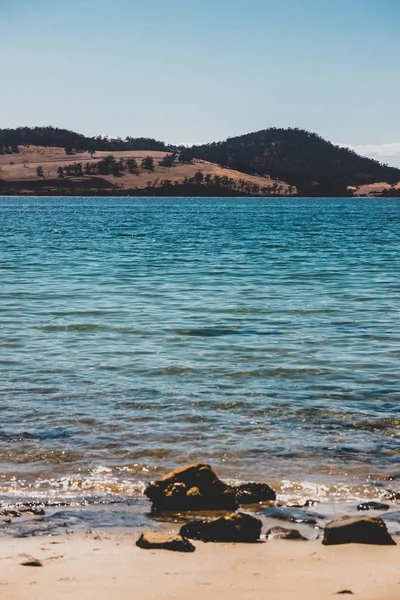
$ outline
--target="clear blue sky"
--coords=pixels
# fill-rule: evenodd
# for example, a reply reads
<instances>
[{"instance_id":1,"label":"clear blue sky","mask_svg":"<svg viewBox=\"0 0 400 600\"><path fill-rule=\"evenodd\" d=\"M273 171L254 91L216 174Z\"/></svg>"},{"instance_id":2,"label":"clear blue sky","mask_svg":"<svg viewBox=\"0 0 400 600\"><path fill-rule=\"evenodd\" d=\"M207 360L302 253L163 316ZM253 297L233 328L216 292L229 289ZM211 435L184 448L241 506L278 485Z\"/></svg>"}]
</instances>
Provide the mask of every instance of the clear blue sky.
<instances>
[{"instance_id":1,"label":"clear blue sky","mask_svg":"<svg viewBox=\"0 0 400 600\"><path fill-rule=\"evenodd\" d=\"M167 0L0 0L0 38L1 66L0 127L50 124L89 134L149 136L167 141L188 143L211 141L272 126L295 126L315 131L332 141L359 147L370 146L369 154L380 153L383 160L400 165L400 82L399 78L400 44L400 0Z\"/></svg>"}]
</instances>

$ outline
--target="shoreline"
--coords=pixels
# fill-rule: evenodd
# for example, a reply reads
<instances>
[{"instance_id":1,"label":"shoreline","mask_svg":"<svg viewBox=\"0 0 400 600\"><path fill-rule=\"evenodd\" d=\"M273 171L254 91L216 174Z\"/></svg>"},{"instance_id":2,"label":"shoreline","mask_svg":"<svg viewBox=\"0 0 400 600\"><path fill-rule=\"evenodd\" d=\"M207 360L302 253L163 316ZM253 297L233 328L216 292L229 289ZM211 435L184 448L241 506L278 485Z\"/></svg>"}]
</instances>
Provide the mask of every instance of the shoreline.
<instances>
[{"instance_id":1,"label":"shoreline","mask_svg":"<svg viewBox=\"0 0 400 600\"><path fill-rule=\"evenodd\" d=\"M296 529L309 541L317 540L321 537L323 529L328 522L345 517L351 518L380 517L385 523L391 535L400 536L400 509L399 498L387 499L377 496L349 501L322 500L316 497L303 498L300 502L295 500L285 500L279 497L274 501L266 501L253 504L241 504L236 510L212 510L152 512L150 503L145 497L135 497L117 500L98 499L92 502L54 502L48 501L36 502L29 500L14 502L6 501L0 497L0 540L39 537L58 537L68 534L80 534L87 530L101 530L112 534L116 532L151 531L178 533L180 526L196 518L214 518L227 515L231 512L245 512L262 521L264 535L271 527L282 527ZM374 509L358 509L359 504L377 502L381 507Z\"/></svg>"},{"instance_id":2,"label":"shoreline","mask_svg":"<svg viewBox=\"0 0 400 600\"><path fill-rule=\"evenodd\" d=\"M152 551L141 550L134 545L141 531L136 531L119 533L95 531L73 535L33 537L23 539L0 538L0 587L2 600L52 600L75 597L81 600L132 599L168 598L200 600L206 594L223 600L234 597L255 600L268 597L272 600L323 600L347 590L363 600L394 600L400 592L400 546L389 547L354 544L327 547L316 541L303 542L299 541L271 540L254 544L196 543L196 551L191 555L162 550ZM30 557L40 560L43 568L21 566Z\"/></svg>"}]
</instances>

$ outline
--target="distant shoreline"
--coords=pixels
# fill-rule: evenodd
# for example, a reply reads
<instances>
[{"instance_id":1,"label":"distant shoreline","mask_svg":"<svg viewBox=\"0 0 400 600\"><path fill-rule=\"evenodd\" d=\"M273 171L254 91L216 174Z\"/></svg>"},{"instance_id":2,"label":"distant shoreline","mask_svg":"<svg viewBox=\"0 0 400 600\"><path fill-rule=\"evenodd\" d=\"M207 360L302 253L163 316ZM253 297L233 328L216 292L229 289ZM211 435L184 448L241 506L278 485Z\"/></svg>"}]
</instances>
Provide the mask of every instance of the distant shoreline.
<instances>
[{"instance_id":1,"label":"distant shoreline","mask_svg":"<svg viewBox=\"0 0 400 600\"><path fill-rule=\"evenodd\" d=\"M0 190L0 198L13 197L17 198L22 197L28 198L49 197L72 198L83 197L102 198L115 197L128 198L130 197L157 198L257 198L261 200L274 199L279 199L283 200L292 199L337 199L360 200L400 199L400 192L395 195L389 195L341 196L337 195L331 196L270 195L266 196L252 194L234 193L228 190L222 194L220 189L216 192L211 190L204 190L206 193L201 190L197 189L181 191L174 188L174 193L162 193L162 190L151 190L150 194L145 188L136 190L70 190L68 194L65 190L43 190L38 193L34 190L25 191L5 190Z\"/></svg>"}]
</instances>

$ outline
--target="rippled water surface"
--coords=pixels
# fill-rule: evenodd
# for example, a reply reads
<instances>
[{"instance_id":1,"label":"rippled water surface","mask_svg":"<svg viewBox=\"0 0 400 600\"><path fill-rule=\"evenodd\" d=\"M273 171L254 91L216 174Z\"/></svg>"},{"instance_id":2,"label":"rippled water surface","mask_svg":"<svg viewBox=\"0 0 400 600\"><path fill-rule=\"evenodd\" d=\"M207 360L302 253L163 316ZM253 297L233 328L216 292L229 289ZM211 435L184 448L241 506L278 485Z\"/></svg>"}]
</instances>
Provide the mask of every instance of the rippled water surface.
<instances>
[{"instance_id":1,"label":"rippled water surface","mask_svg":"<svg viewBox=\"0 0 400 600\"><path fill-rule=\"evenodd\" d=\"M0 494L7 495L122 497L140 490L142 483L179 464L200 460L212 463L223 477L233 480L265 479L281 489L303 489L334 494L364 492L368 483L384 481L399 471L400 431L400 200L196 199L0 198Z\"/></svg>"}]
</instances>

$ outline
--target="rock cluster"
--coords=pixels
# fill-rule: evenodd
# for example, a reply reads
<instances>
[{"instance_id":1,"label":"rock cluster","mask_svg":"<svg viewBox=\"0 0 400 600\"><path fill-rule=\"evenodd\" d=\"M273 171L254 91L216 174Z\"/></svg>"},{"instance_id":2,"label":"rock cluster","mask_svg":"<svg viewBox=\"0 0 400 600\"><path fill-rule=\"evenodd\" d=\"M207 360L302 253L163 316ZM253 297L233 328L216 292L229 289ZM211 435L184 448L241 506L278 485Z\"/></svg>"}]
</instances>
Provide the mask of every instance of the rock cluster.
<instances>
[{"instance_id":1,"label":"rock cluster","mask_svg":"<svg viewBox=\"0 0 400 600\"><path fill-rule=\"evenodd\" d=\"M151 484L146 488L144 493L152 501L152 510L161 512L168 511L230 510L235 510L241 504L256 503L269 500L274 500L276 496L271 487L262 483L253 483L237 486L231 486L221 481L209 465L199 463L177 469Z\"/></svg>"},{"instance_id":2,"label":"rock cluster","mask_svg":"<svg viewBox=\"0 0 400 600\"><path fill-rule=\"evenodd\" d=\"M170 511L175 512L214 510L234 511L242 504L253 504L277 499L274 491L266 483L250 483L238 486L231 486L220 480L210 466L199 463L177 469L146 487L145 493L152 503L152 510L156 512ZM192 552L196 549L189 540L200 540L206 542L256 542L260 540L262 521L248 514L239 512L232 512L226 516L210 519L195 519L182 526L178 535L151 533L142 534L137 543L140 548L165 549L183 552ZM353 518L347 517L330 522L325 526L322 543L326 545L357 543L387 545L396 545L382 519L369 517ZM303 509L316 505L317 501L309 500L304 505L280 506L270 506L260 510L266 517L311 525L321 528L317 521L326 519L325 515ZM277 538L295 540L307 540L298 530L281 527L271 527L267 533L267 538ZM367 502L359 505L357 510L388 510L390 505L374 502Z\"/></svg>"},{"instance_id":3,"label":"rock cluster","mask_svg":"<svg viewBox=\"0 0 400 600\"><path fill-rule=\"evenodd\" d=\"M175 470L147 487L144 493L151 500L153 511L180 511L213 510L233 510L237 508L236 496L232 488L219 479L210 466L202 464L195 464Z\"/></svg>"}]
</instances>

